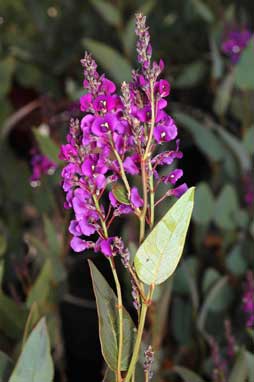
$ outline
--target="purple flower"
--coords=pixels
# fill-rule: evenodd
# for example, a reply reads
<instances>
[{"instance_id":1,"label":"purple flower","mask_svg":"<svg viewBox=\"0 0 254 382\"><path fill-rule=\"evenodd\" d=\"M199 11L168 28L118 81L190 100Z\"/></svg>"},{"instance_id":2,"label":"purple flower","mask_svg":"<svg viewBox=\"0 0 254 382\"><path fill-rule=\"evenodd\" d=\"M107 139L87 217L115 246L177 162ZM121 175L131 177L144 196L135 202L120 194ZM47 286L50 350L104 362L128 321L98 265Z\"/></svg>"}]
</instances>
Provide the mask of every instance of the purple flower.
<instances>
[{"instance_id":1,"label":"purple flower","mask_svg":"<svg viewBox=\"0 0 254 382\"><path fill-rule=\"evenodd\" d=\"M178 198L182 196L188 189L188 187L186 183L183 184L179 186L174 189L172 189L170 193L174 196Z\"/></svg>"},{"instance_id":2,"label":"purple flower","mask_svg":"<svg viewBox=\"0 0 254 382\"><path fill-rule=\"evenodd\" d=\"M158 62L151 61L152 50L149 31L146 25L146 17L137 13L136 17L137 55L140 69L132 72L132 81L128 84L124 82L121 88L121 94L116 92L116 85L103 74L98 73L96 63L90 54L86 52L81 62L84 69L84 80L83 84L87 93L80 98L80 109L84 114L80 122L72 119L67 137L67 143L61 147L60 158L68 163L61 172L63 188L66 193L65 208L73 208L74 216L68 229L73 236L71 243L72 248L78 252L93 247L96 252L100 251L106 256L120 255L126 267L130 255L119 238L110 235L111 224L115 219L124 214L133 214L140 218L141 212L147 222L152 216L149 196L154 178L157 180L154 192L156 206L157 189L161 182L174 186L184 173L181 169L168 169L168 176L160 177L158 167L171 165L176 159L181 159L183 155L179 150L179 140L176 141L176 150L162 151L157 155L158 144L174 140L177 136L177 128L173 119L164 110L167 104L166 98L170 92L170 84L166 80L158 78L165 67L162 59ZM125 201L121 204L110 190L112 183L118 181L122 184ZM139 184L143 185L143 194L147 196L145 206L137 188L133 186L132 176L139 176ZM183 184L166 192L165 196L180 196L188 187ZM85 240L92 235L98 235L94 244ZM102 203L109 198L110 205Z\"/></svg>"},{"instance_id":3,"label":"purple flower","mask_svg":"<svg viewBox=\"0 0 254 382\"><path fill-rule=\"evenodd\" d=\"M252 33L247 29L239 30L241 29L233 29L227 33L221 47L222 51L227 55L228 55L232 63L232 64L236 64L238 61L244 48L246 47L250 40L252 36Z\"/></svg>"},{"instance_id":4,"label":"purple flower","mask_svg":"<svg viewBox=\"0 0 254 382\"><path fill-rule=\"evenodd\" d=\"M143 200L140 196L137 188L135 187L134 186L131 190L130 197L131 203L132 203L134 207L138 208L143 206Z\"/></svg>"},{"instance_id":5,"label":"purple flower","mask_svg":"<svg viewBox=\"0 0 254 382\"><path fill-rule=\"evenodd\" d=\"M154 137L157 142L157 143L161 143L170 141L176 138L177 134L177 128L173 119L169 116L166 116L163 121L160 121L158 125L155 127L154 132Z\"/></svg>"},{"instance_id":6,"label":"purple flower","mask_svg":"<svg viewBox=\"0 0 254 382\"><path fill-rule=\"evenodd\" d=\"M243 300L243 311L245 312L246 318L246 328L250 328L254 326L254 279L253 274L250 270L247 274L247 280L246 280L244 293Z\"/></svg>"},{"instance_id":7,"label":"purple flower","mask_svg":"<svg viewBox=\"0 0 254 382\"><path fill-rule=\"evenodd\" d=\"M76 252L81 252L89 248L90 247L89 243L84 240L83 240L78 237L73 237L70 243L71 248Z\"/></svg>"},{"instance_id":8,"label":"purple flower","mask_svg":"<svg viewBox=\"0 0 254 382\"><path fill-rule=\"evenodd\" d=\"M55 171L57 169L57 165L45 156L39 153L37 149L33 149L32 152L31 167L32 165L32 174L30 178L31 185L35 187L36 186L40 184L41 177L45 174L52 175Z\"/></svg>"}]
</instances>

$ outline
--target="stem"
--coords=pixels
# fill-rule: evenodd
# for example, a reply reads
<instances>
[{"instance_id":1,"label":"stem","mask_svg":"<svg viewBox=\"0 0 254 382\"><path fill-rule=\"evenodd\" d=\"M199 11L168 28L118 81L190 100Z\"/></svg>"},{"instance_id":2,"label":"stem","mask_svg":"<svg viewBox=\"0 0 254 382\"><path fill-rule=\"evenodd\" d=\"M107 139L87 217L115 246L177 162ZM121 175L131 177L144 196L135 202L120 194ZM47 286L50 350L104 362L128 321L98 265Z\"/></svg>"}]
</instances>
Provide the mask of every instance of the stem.
<instances>
[{"instance_id":1,"label":"stem","mask_svg":"<svg viewBox=\"0 0 254 382\"><path fill-rule=\"evenodd\" d=\"M145 233L145 221L147 209L148 200L147 199L147 178L146 165L146 161L143 157L141 160L141 173L142 177L143 195L143 199L144 203L141 215L140 216L140 235L139 240L140 244L144 239Z\"/></svg>"},{"instance_id":2,"label":"stem","mask_svg":"<svg viewBox=\"0 0 254 382\"><path fill-rule=\"evenodd\" d=\"M150 287L147 297L146 301L142 303L140 318L135 345L134 344L133 354L130 363L124 382L129 382L132 376L135 371L136 364L138 360L139 354L145 323L147 311L150 304L154 289L154 285L153 283Z\"/></svg>"},{"instance_id":3,"label":"stem","mask_svg":"<svg viewBox=\"0 0 254 382\"><path fill-rule=\"evenodd\" d=\"M152 166L150 160L149 161L149 173L150 171L149 177L150 195L150 228L152 228L154 224L154 210L155 204L154 206L155 198L154 183L153 179Z\"/></svg>"},{"instance_id":4,"label":"stem","mask_svg":"<svg viewBox=\"0 0 254 382\"><path fill-rule=\"evenodd\" d=\"M123 349L123 310L122 297L121 288L116 270L115 265L114 259L110 257L110 263L116 286L118 302L117 309L118 309L119 321L119 337L118 352L117 373L117 381L121 382L122 381L121 370L121 365Z\"/></svg>"},{"instance_id":5,"label":"stem","mask_svg":"<svg viewBox=\"0 0 254 382\"><path fill-rule=\"evenodd\" d=\"M129 382L132 376L138 359L141 342L145 323L146 315L148 307L147 303L142 303L139 325L138 328L136 341L134 346L132 358L129 367L128 371L125 378L124 382Z\"/></svg>"},{"instance_id":6,"label":"stem","mask_svg":"<svg viewBox=\"0 0 254 382\"><path fill-rule=\"evenodd\" d=\"M113 258L109 258L110 264L114 279L116 287L117 295L117 305L119 321L119 335L118 352L117 373L117 382L122 382L121 369L122 354L123 348L123 311L122 296L121 287L115 266L115 263ZM96 195L93 195L93 199L95 204L95 206L100 216L101 225L102 227L105 238L108 238L108 232L107 227L105 221L102 216L100 206L97 198Z\"/></svg>"},{"instance_id":7,"label":"stem","mask_svg":"<svg viewBox=\"0 0 254 382\"><path fill-rule=\"evenodd\" d=\"M118 153L113 146L113 151L116 158L119 164L120 168L120 173L125 186L129 197L130 197L130 188L128 180L126 176L126 175L121 158Z\"/></svg>"}]
</instances>

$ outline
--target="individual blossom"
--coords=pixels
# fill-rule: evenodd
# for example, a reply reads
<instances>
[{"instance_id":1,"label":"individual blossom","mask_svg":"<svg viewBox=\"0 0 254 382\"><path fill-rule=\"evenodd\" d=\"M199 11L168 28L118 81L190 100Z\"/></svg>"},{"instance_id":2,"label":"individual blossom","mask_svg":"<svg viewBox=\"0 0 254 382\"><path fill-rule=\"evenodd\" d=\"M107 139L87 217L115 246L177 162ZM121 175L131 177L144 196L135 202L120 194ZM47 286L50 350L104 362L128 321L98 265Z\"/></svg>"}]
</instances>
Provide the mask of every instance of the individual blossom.
<instances>
[{"instance_id":1,"label":"individual blossom","mask_svg":"<svg viewBox=\"0 0 254 382\"><path fill-rule=\"evenodd\" d=\"M243 304L243 310L245 314L246 318L246 327L251 329L254 325L254 279L253 274L250 270L247 274L246 280L244 288L244 293L242 302Z\"/></svg>"},{"instance_id":2,"label":"individual blossom","mask_svg":"<svg viewBox=\"0 0 254 382\"><path fill-rule=\"evenodd\" d=\"M145 16L137 13L136 18L137 52L138 70L132 72L132 82L123 84L119 93L115 84L103 74L99 74L96 62L87 51L81 61L84 73L84 94L80 99L80 109L83 114L80 121L76 119L71 120L66 144L62 146L59 157L67 163L62 172L62 186L66 194L65 207L73 209L74 215L69 227L72 237L71 246L74 251L79 252L88 249L103 253L108 259L119 254L125 267L128 267L129 254L122 241L111 230L113 221L123 215L134 214L140 222L140 241L144 240L145 224L153 225L154 207L162 201L156 199L158 187L163 183L169 187L163 198L171 196L179 197L187 190L186 183L178 184L183 175L183 171L174 165L176 160L181 159L183 155L179 148L178 132L175 121L166 111L167 102L165 98L170 94L170 85L167 80L159 78L165 66L162 60L158 62L152 61L152 48ZM166 165L168 175L161 177L160 172Z\"/></svg>"},{"instance_id":3,"label":"individual blossom","mask_svg":"<svg viewBox=\"0 0 254 382\"><path fill-rule=\"evenodd\" d=\"M224 40L221 46L222 52L230 58L232 64L236 64L238 61L244 48L246 47L250 40L252 36L252 35L251 31L246 28L241 29L237 28L234 28L225 33Z\"/></svg>"},{"instance_id":4,"label":"individual blossom","mask_svg":"<svg viewBox=\"0 0 254 382\"><path fill-rule=\"evenodd\" d=\"M30 178L30 183L32 187L35 187L40 185L41 177L45 174L49 175L53 175L57 167L57 165L52 161L48 158L39 152L39 150L34 148L31 152L32 156L31 160L32 174Z\"/></svg>"}]
</instances>

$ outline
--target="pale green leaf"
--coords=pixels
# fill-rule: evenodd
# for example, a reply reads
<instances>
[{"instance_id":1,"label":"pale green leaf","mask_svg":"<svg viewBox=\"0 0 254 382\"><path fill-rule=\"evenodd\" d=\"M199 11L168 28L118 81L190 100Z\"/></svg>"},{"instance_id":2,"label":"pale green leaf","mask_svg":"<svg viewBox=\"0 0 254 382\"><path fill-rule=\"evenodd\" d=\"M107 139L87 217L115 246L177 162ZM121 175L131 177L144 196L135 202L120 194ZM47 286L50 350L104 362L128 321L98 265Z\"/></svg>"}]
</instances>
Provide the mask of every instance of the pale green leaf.
<instances>
[{"instance_id":1,"label":"pale green leaf","mask_svg":"<svg viewBox=\"0 0 254 382\"><path fill-rule=\"evenodd\" d=\"M220 278L210 290L206 297L206 298L201 308L199 315L197 324L199 329L203 332L205 324L207 316L207 315L214 303L214 301L221 292L221 291L225 286L228 281L227 276Z\"/></svg>"},{"instance_id":2,"label":"pale green leaf","mask_svg":"<svg viewBox=\"0 0 254 382\"><path fill-rule=\"evenodd\" d=\"M117 7L111 3L107 1L101 0L90 0L93 6L104 20L111 25L115 26L116 27L120 25L121 25L122 21L121 13Z\"/></svg>"},{"instance_id":3,"label":"pale green leaf","mask_svg":"<svg viewBox=\"0 0 254 382\"><path fill-rule=\"evenodd\" d=\"M103 68L116 82L120 83L124 81L128 82L131 78L131 67L128 61L117 51L103 43L97 41L92 39L85 38L83 41L84 46L93 54L95 58L98 62Z\"/></svg>"},{"instance_id":4,"label":"pale green leaf","mask_svg":"<svg viewBox=\"0 0 254 382\"><path fill-rule=\"evenodd\" d=\"M250 351L245 350L245 359L247 364L248 376L249 379L248 382L254 382L254 354L249 352Z\"/></svg>"},{"instance_id":5,"label":"pale green leaf","mask_svg":"<svg viewBox=\"0 0 254 382\"><path fill-rule=\"evenodd\" d=\"M30 334L37 323L39 321L40 315L38 306L36 302L35 301L31 307L26 323L23 336L22 343L22 348L23 348Z\"/></svg>"},{"instance_id":6,"label":"pale green leaf","mask_svg":"<svg viewBox=\"0 0 254 382\"><path fill-rule=\"evenodd\" d=\"M193 6L198 14L202 19L208 23L212 23L214 20L214 16L210 8L205 3L203 0L191 0Z\"/></svg>"},{"instance_id":7,"label":"pale green leaf","mask_svg":"<svg viewBox=\"0 0 254 382\"><path fill-rule=\"evenodd\" d=\"M245 274L246 271L248 266L246 261L243 255L242 246L238 244L237 244L228 255L226 259L226 266L228 270L232 273L237 276L241 276Z\"/></svg>"},{"instance_id":8,"label":"pale green leaf","mask_svg":"<svg viewBox=\"0 0 254 382\"><path fill-rule=\"evenodd\" d=\"M50 352L50 347L49 338L46 325L45 319L42 319L37 325L30 335L17 362L17 363L9 381L10 382L52 382L54 374L53 367L53 363Z\"/></svg>"},{"instance_id":9,"label":"pale green leaf","mask_svg":"<svg viewBox=\"0 0 254 382\"><path fill-rule=\"evenodd\" d=\"M204 76L206 68L205 64L203 61L199 60L189 64L186 67L174 82L174 86L178 88L187 88L195 86L201 81Z\"/></svg>"},{"instance_id":10,"label":"pale green leaf","mask_svg":"<svg viewBox=\"0 0 254 382\"><path fill-rule=\"evenodd\" d=\"M180 366L176 366L175 365L174 370L182 379L183 377L184 382L205 382L204 380L195 373L192 371L184 367Z\"/></svg>"},{"instance_id":11,"label":"pale green leaf","mask_svg":"<svg viewBox=\"0 0 254 382\"><path fill-rule=\"evenodd\" d=\"M49 135L47 135L39 129L33 129L33 132L38 145L43 155L44 155L56 164L60 162L58 158L59 150L59 148L51 138Z\"/></svg>"},{"instance_id":12,"label":"pale green leaf","mask_svg":"<svg viewBox=\"0 0 254 382\"><path fill-rule=\"evenodd\" d=\"M214 222L222 229L234 229L237 224L237 214L239 207L236 192L234 188L230 185L226 185L222 190L218 197L216 201L214 215Z\"/></svg>"},{"instance_id":13,"label":"pale green leaf","mask_svg":"<svg viewBox=\"0 0 254 382\"><path fill-rule=\"evenodd\" d=\"M245 131L243 139L243 144L247 152L251 155L253 155L254 153L254 143L253 145L254 139L254 125L253 125Z\"/></svg>"},{"instance_id":14,"label":"pale green leaf","mask_svg":"<svg viewBox=\"0 0 254 382\"><path fill-rule=\"evenodd\" d=\"M218 88L213 107L214 110L217 115L224 115L227 110L232 94L234 85L235 75L234 71L230 71L225 77Z\"/></svg>"},{"instance_id":15,"label":"pale green leaf","mask_svg":"<svg viewBox=\"0 0 254 382\"><path fill-rule=\"evenodd\" d=\"M117 309L118 304L116 295L105 279L92 262L90 260L89 263L93 283L93 287L96 299L98 318L99 316L99 331L102 353L107 364L111 370L117 370L118 347L119 343L119 317ZM127 370L132 353L135 336L135 327L133 321L123 306L123 329L124 335L123 348L123 352L121 370Z\"/></svg>"},{"instance_id":16,"label":"pale green leaf","mask_svg":"<svg viewBox=\"0 0 254 382\"><path fill-rule=\"evenodd\" d=\"M107 368L104 375L102 382L116 382L116 376L114 371L112 371L108 366Z\"/></svg>"},{"instance_id":17,"label":"pale green leaf","mask_svg":"<svg viewBox=\"0 0 254 382\"><path fill-rule=\"evenodd\" d=\"M193 217L194 221L200 224L207 224L211 221L214 210L214 204L215 204L213 195L207 183L203 182L200 182L196 188L195 197L195 201L193 213Z\"/></svg>"},{"instance_id":18,"label":"pale green leaf","mask_svg":"<svg viewBox=\"0 0 254 382\"><path fill-rule=\"evenodd\" d=\"M192 117L185 113L177 111L178 112L174 112L174 116L177 122L182 125L186 130L190 132L194 140L200 151L206 155L210 159L216 161L221 161L224 157L224 148L223 146L213 131L202 124Z\"/></svg>"},{"instance_id":19,"label":"pale green leaf","mask_svg":"<svg viewBox=\"0 0 254 382\"><path fill-rule=\"evenodd\" d=\"M242 348L237 356L235 363L231 372L228 378L228 382L245 382L248 374L247 361L246 363L245 353L243 349Z\"/></svg>"},{"instance_id":20,"label":"pale green leaf","mask_svg":"<svg viewBox=\"0 0 254 382\"><path fill-rule=\"evenodd\" d=\"M160 284L172 275L177 266L182 254L186 236L190 221L194 202L194 188L190 188L171 208L150 233L139 248L134 259L135 268L140 280L147 284Z\"/></svg>"},{"instance_id":21,"label":"pale green leaf","mask_svg":"<svg viewBox=\"0 0 254 382\"><path fill-rule=\"evenodd\" d=\"M34 302L40 303L44 302L49 294L51 288L52 276L52 269L51 265L50 260L46 260L46 261L41 270L34 284L29 292L26 304L30 308Z\"/></svg>"},{"instance_id":22,"label":"pale green leaf","mask_svg":"<svg viewBox=\"0 0 254 382\"><path fill-rule=\"evenodd\" d=\"M241 54L239 61L236 66L235 73L235 82L236 86L242 90L253 90L254 88L254 77L253 73L254 61L254 38L251 38L247 46L243 51Z\"/></svg>"},{"instance_id":23,"label":"pale green leaf","mask_svg":"<svg viewBox=\"0 0 254 382\"><path fill-rule=\"evenodd\" d=\"M219 126L215 129L220 136L222 140L231 151L234 155L240 165L243 172L246 172L250 170L252 165L251 163L251 159L247 151L244 146L244 144L240 141L233 135L223 128Z\"/></svg>"}]
</instances>

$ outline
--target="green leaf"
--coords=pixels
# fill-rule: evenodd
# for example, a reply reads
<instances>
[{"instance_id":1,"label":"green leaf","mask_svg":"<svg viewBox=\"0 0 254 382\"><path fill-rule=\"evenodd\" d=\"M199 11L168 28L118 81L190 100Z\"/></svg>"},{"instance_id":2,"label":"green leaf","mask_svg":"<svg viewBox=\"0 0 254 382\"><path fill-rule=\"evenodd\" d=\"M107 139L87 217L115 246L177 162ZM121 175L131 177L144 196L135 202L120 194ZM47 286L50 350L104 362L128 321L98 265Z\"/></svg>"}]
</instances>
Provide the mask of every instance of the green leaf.
<instances>
[{"instance_id":1,"label":"green leaf","mask_svg":"<svg viewBox=\"0 0 254 382\"><path fill-rule=\"evenodd\" d=\"M173 274L180 259L182 254L186 236L190 221L193 208L194 198L194 188L192 187L176 202L150 233L139 248L134 259L134 263L136 271L141 281L147 284L160 284Z\"/></svg>"},{"instance_id":2,"label":"green leaf","mask_svg":"<svg viewBox=\"0 0 254 382\"><path fill-rule=\"evenodd\" d=\"M243 144L247 152L251 155L253 155L254 153L254 144L253 146L254 138L254 125L252 126L246 130L243 139Z\"/></svg>"},{"instance_id":3,"label":"green leaf","mask_svg":"<svg viewBox=\"0 0 254 382\"><path fill-rule=\"evenodd\" d=\"M234 84L235 79L235 75L234 71L230 71L226 76L221 83L218 89L215 99L214 103L213 108L216 114L220 116L225 114L231 100Z\"/></svg>"},{"instance_id":4,"label":"green leaf","mask_svg":"<svg viewBox=\"0 0 254 382\"><path fill-rule=\"evenodd\" d=\"M22 343L22 348L23 348L30 334L34 327L37 323L39 321L40 315L37 303L35 301L31 307L26 323L23 336Z\"/></svg>"},{"instance_id":5,"label":"green leaf","mask_svg":"<svg viewBox=\"0 0 254 382\"><path fill-rule=\"evenodd\" d=\"M195 200L193 213L193 217L194 221L200 224L207 224L211 221L213 213L214 213L214 207L215 203L213 195L207 183L203 182L199 183L196 189L195 196Z\"/></svg>"},{"instance_id":6,"label":"green leaf","mask_svg":"<svg viewBox=\"0 0 254 382\"><path fill-rule=\"evenodd\" d=\"M112 192L117 201L121 203L122 204L129 205L130 203L125 187L121 184L119 183L115 183L112 188Z\"/></svg>"},{"instance_id":7,"label":"green leaf","mask_svg":"<svg viewBox=\"0 0 254 382\"><path fill-rule=\"evenodd\" d=\"M237 356L235 363L231 372L228 378L228 382L245 382L248 374L247 364L244 351L242 348Z\"/></svg>"},{"instance_id":8,"label":"green leaf","mask_svg":"<svg viewBox=\"0 0 254 382\"><path fill-rule=\"evenodd\" d=\"M249 378L248 382L254 382L254 354L250 353L249 351L245 350L244 355L245 353L245 358L247 366L248 374L248 378Z\"/></svg>"},{"instance_id":9,"label":"green leaf","mask_svg":"<svg viewBox=\"0 0 254 382\"><path fill-rule=\"evenodd\" d=\"M104 20L111 25L115 26L116 27L122 24L122 20L121 14L118 8L112 4L106 1L100 0L90 0L93 6Z\"/></svg>"},{"instance_id":10,"label":"green leaf","mask_svg":"<svg viewBox=\"0 0 254 382\"><path fill-rule=\"evenodd\" d=\"M29 292L28 298L27 299L26 304L29 308L31 307L33 303L37 302L38 303L42 303L46 301L47 297L49 294L51 288L52 276L52 270L50 260L46 260L46 261L41 270L33 286Z\"/></svg>"},{"instance_id":11,"label":"green leaf","mask_svg":"<svg viewBox=\"0 0 254 382\"><path fill-rule=\"evenodd\" d=\"M237 224L237 213L239 208L238 203L236 192L234 188L230 185L226 185L222 190L218 197L216 201L214 215L214 222L222 229L226 229L230 230L235 228Z\"/></svg>"},{"instance_id":12,"label":"green leaf","mask_svg":"<svg viewBox=\"0 0 254 382\"><path fill-rule=\"evenodd\" d=\"M223 71L223 60L220 54L220 52L218 48L216 40L216 37L215 30L212 35L210 37L210 44L212 63L212 77L216 80L222 77Z\"/></svg>"},{"instance_id":13,"label":"green leaf","mask_svg":"<svg viewBox=\"0 0 254 382\"><path fill-rule=\"evenodd\" d=\"M0 234L0 258L3 254L4 255L5 252L7 248L7 241L4 235Z\"/></svg>"},{"instance_id":14,"label":"green leaf","mask_svg":"<svg viewBox=\"0 0 254 382\"><path fill-rule=\"evenodd\" d=\"M251 159L249 155L242 142L240 141L230 133L226 130L220 126L219 125L216 129L216 130L218 134L226 145L231 151L234 155L240 165L243 172L247 172L248 171L252 168Z\"/></svg>"},{"instance_id":15,"label":"green leaf","mask_svg":"<svg viewBox=\"0 0 254 382\"><path fill-rule=\"evenodd\" d=\"M243 51L241 54L239 61L236 66L235 71L235 82L236 86L242 90L253 90L254 88L254 78L253 74L254 60L254 50L253 48L254 38L251 38L248 45L247 46Z\"/></svg>"},{"instance_id":16,"label":"green leaf","mask_svg":"<svg viewBox=\"0 0 254 382\"><path fill-rule=\"evenodd\" d=\"M114 370L113 372L108 366L107 368L104 375L102 382L116 382L116 378Z\"/></svg>"},{"instance_id":17,"label":"green leaf","mask_svg":"<svg viewBox=\"0 0 254 382\"><path fill-rule=\"evenodd\" d=\"M117 298L114 292L105 279L92 262L88 260L92 278L94 292L96 299L97 309L99 320L99 331L102 353L107 364L111 370L117 370L117 366L119 335L119 319L117 309ZM123 306L123 330L124 334L122 363L121 370L127 370L132 353L135 336L135 327L132 320Z\"/></svg>"},{"instance_id":18,"label":"green leaf","mask_svg":"<svg viewBox=\"0 0 254 382\"><path fill-rule=\"evenodd\" d=\"M178 88L187 88L192 87L196 85L201 81L204 76L206 68L206 67L203 61L199 60L192 63L188 64L186 68L183 71L177 78L175 82L174 81L174 86Z\"/></svg>"},{"instance_id":19,"label":"green leaf","mask_svg":"<svg viewBox=\"0 0 254 382\"><path fill-rule=\"evenodd\" d=\"M15 62L12 57L6 57L5 59L1 60L0 61L0 85L1 83L0 90L0 99L4 98L9 91L10 91L12 75L14 71L15 67Z\"/></svg>"},{"instance_id":20,"label":"green leaf","mask_svg":"<svg viewBox=\"0 0 254 382\"><path fill-rule=\"evenodd\" d=\"M83 41L84 46L94 55L96 59L99 63L112 77L116 82L120 83L124 81L128 82L131 78L131 67L128 61L118 52L112 48L103 43L99 42L95 40L86 38Z\"/></svg>"},{"instance_id":21,"label":"green leaf","mask_svg":"<svg viewBox=\"0 0 254 382\"><path fill-rule=\"evenodd\" d=\"M13 367L13 363L9 356L4 353L1 350L0 352L0 382L5 382L9 381L9 378Z\"/></svg>"},{"instance_id":22,"label":"green leaf","mask_svg":"<svg viewBox=\"0 0 254 382\"><path fill-rule=\"evenodd\" d=\"M172 311L172 317L173 335L180 345L187 345L190 344L192 332L191 334L192 324L192 307L190 303L188 303L181 298L176 298L173 300Z\"/></svg>"},{"instance_id":23,"label":"green leaf","mask_svg":"<svg viewBox=\"0 0 254 382\"><path fill-rule=\"evenodd\" d=\"M237 276L241 276L244 275L246 271L248 266L243 256L242 246L238 244L233 248L233 249L228 255L226 259L226 266L228 270L232 273Z\"/></svg>"},{"instance_id":24,"label":"green leaf","mask_svg":"<svg viewBox=\"0 0 254 382\"><path fill-rule=\"evenodd\" d=\"M204 277L202 281L202 291L205 295L213 285L220 279L220 275L218 271L212 268L207 268L205 272Z\"/></svg>"},{"instance_id":25,"label":"green leaf","mask_svg":"<svg viewBox=\"0 0 254 382\"><path fill-rule=\"evenodd\" d=\"M10 298L5 295L1 290L0 292L0 327L3 332L9 337L15 339L20 338L22 334L28 314L27 309L23 305L19 305Z\"/></svg>"},{"instance_id":26,"label":"green leaf","mask_svg":"<svg viewBox=\"0 0 254 382\"><path fill-rule=\"evenodd\" d=\"M202 19L208 23L212 23L214 20L214 16L212 12L208 6L201 0L191 0L192 3L195 8L196 11Z\"/></svg>"},{"instance_id":27,"label":"green leaf","mask_svg":"<svg viewBox=\"0 0 254 382\"><path fill-rule=\"evenodd\" d=\"M50 347L49 338L46 325L45 319L42 319L37 325L30 335L24 347L9 381L10 382L52 382L54 374L53 367L53 363L50 352Z\"/></svg>"},{"instance_id":28,"label":"green leaf","mask_svg":"<svg viewBox=\"0 0 254 382\"><path fill-rule=\"evenodd\" d=\"M55 163L60 163L58 156L59 152L59 148L51 138L51 137L43 132L39 129L34 128L33 131L34 134L39 147L43 155L44 155Z\"/></svg>"},{"instance_id":29,"label":"green leaf","mask_svg":"<svg viewBox=\"0 0 254 382\"><path fill-rule=\"evenodd\" d=\"M174 370L185 382L206 382L201 378L200 378L197 374L190 370L184 367L180 366L176 366L175 365Z\"/></svg>"},{"instance_id":30,"label":"green leaf","mask_svg":"<svg viewBox=\"0 0 254 382\"><path fill-rule=\"evenodd\" d=\"M174 112L174 116L177 122L183 125L191 134L196 144L202 153L204 153L210 159L216 161L221 161L224 157L224 149L221 143L216 136L213 131L197 121L197 120L185 113L176 111L178 112Z\"/></svg>"},{"instance_id":31,"label":"green leaf","mask_svg":"<svg viewBox=\"0 0 254 382\"><path fill-rule=\"evenodd\" d=\"M225 276L221 278L216 283L210 290L201 308L199 315L197 324L199 329L199 330L203 331L204 329L206 319L209 311L213 306L215 299L220 295L221 291L225 286L228 281L226 276Z\"/></svg>"}]
</instances>

